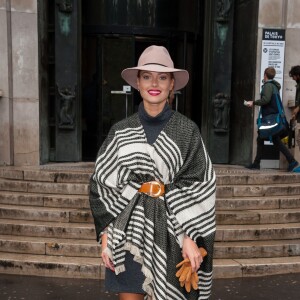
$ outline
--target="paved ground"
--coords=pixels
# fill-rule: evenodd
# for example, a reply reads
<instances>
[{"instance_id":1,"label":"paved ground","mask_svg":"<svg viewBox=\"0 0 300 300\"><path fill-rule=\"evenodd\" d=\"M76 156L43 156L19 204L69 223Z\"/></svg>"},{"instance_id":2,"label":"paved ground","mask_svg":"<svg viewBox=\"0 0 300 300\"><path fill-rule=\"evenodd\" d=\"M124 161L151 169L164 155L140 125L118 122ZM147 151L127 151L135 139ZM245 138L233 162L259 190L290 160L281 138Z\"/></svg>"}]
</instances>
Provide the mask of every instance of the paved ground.
<instances>
[{"instance_id":1,"label":"paved ground","mask_svg":"<svg viewBox=\"0 0 300 300\"><path fill-rule=\"evenodd\" d=\"M118 300L118 296L104 292L102 282L95 280L52 278L0 274L0 299L3 300L93 300ZM300 300L300 274L288 274L282 275L241 279L237 278L233 279L220 279L214 280L212 300Z\"/></svg>"}]
</instances>

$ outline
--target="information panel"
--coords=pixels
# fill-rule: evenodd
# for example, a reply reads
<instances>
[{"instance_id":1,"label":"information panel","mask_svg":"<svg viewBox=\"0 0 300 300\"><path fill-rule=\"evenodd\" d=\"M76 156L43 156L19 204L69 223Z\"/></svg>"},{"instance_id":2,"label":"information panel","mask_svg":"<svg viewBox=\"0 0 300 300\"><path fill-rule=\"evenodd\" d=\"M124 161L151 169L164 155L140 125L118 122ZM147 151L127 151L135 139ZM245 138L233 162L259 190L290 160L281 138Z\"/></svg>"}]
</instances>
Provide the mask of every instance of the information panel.
<instances>
[{"instance_id":1,"label":"information panel","mask_svg":"<svg viewBox=\"0 0 300 300\"><path fill-rule=\"evenodd\" d=\"M270 67L274 67L276 71L275 81L276 79L281 85L280 95L282 99L282 97L284 64L285 42L285 29L263 29L262 45L261 66L261 83L264 76L264 72L265 68Z\"/></svg>"},{"instance_id":2,"label":"information panel","mask_svg":"<svg viewBox=\"0 0 300 300\"><path fill-rule=\"evenodd\" d=\"M282 100L283 81L284 69L285 39L285 30L281 29L263 29L262 45L261 62L261 83L264 77L264 70L268 67L274 67L276 71L276 75L274 79L279 82L281 86L280 95ZM279 168L279 151L275 149L273 144L268 141L264 141L264 146L263 157L261 161L261 168Z\"/></svg>"}]
</instances>

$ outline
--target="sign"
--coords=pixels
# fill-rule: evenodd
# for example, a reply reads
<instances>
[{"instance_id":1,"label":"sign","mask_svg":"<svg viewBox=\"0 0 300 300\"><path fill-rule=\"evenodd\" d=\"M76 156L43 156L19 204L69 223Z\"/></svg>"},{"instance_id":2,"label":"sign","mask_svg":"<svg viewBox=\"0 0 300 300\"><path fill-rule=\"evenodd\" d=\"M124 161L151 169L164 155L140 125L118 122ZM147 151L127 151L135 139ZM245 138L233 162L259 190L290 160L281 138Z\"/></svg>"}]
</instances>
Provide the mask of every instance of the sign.
<instances>
[{"instance_id":1,"label":"sign","mask_svg":"<svg viewBox=\"0 0 300 300\"><path fill-rule=\"evenodd\" d=\"M281 29L263 29L262 43L261 64L261 84L264 78L264 70L268 67L274 67L276 71L276 75L274 79L279 82L281 86L280 95L282 100L283 81L284 69L285 39L285 30ZM261 161L261 168L279 168L279 151L274 147L273 143L267 142L269 141L264 141L264 156Z\"/></svg>"},{"instance_id":2,"label":"sign","mask_svg":"<svg viewBox=\"0 0 300 300\"><path fill-rule=\"evenodd\" d=\"M285 42L285 30L281 29L263 29L262 45L261 62L261 83L264 77L264 70L268 67L274 67L276 71L276 75L274 79L281 84L280 95L282 100L283 81L284 69L284 64Z\"/></svg>"}]
</instances>

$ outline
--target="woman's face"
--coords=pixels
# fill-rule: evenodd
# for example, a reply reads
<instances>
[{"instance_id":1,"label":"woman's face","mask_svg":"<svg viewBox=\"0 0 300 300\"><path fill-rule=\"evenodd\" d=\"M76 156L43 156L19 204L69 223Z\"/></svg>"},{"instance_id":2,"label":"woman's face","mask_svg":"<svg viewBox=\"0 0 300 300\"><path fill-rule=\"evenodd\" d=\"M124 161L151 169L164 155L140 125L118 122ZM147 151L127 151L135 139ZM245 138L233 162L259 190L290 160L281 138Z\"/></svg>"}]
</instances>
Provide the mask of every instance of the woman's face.
<instances>
[{"instance_id":1,"label":"woman's face","mask_svg":"<svg viewBox=\"0 0 300 300\"><path fill-rule=\"evenodd\" d=\"M174 84L174 80L171 73L162 73L146 71L141 71L137 80L138 90L139 88L141 96L143 99L145 105L155 105L160 104L164 105L169 95L170 91L172 91Z\"/></svg>"}]
</instances>

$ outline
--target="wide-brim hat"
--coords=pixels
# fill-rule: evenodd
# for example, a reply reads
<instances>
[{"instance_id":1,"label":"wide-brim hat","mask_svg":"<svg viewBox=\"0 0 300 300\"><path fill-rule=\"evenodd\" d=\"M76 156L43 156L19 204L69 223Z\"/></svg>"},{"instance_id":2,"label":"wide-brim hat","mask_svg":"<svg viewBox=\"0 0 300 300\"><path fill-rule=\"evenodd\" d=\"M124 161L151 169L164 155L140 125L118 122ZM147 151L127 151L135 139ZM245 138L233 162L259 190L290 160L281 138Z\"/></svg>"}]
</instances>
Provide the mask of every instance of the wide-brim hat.
<instances>
[{"instance_id":1,"label":"wide-brim hat","mask_svg":"<svg viewBox=\"0 0 300 300\"><path fill-rule=\"evenodd\" d=\"M122 78L129 84L136 89L138 89L137 85L137 81L138 71L147 71L163 73L173 73L174 79L174 91L179 90L186 86L188 82L189 78L189 74L186 70L174 68L174 64L166 48L162 46L157 46L153 45L145 49L139 58L137 67L129 68L124 69L121 73Z\"/></svg>"}]
</instances>

